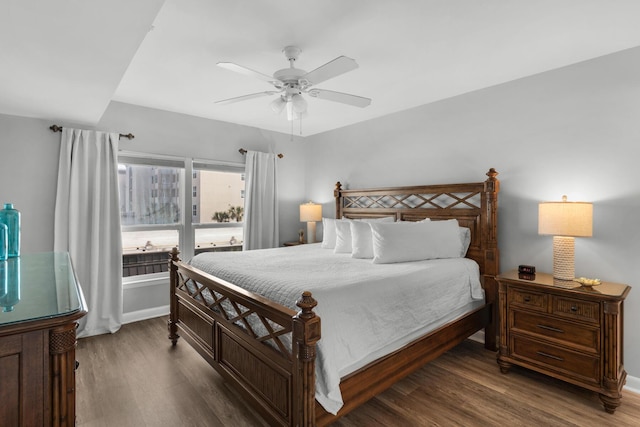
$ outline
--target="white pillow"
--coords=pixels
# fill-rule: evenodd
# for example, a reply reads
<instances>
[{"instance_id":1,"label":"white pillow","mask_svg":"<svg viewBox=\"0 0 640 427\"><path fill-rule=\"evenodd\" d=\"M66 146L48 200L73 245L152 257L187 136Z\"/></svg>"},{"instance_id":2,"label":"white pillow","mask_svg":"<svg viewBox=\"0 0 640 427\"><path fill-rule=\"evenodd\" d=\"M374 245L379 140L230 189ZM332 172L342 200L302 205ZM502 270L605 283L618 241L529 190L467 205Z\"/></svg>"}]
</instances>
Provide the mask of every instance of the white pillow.
<instances>
[{"instance_id":1,"label":"white pillow","mask_svg":"<svg viewBox=\"0 0 640 427\"><path fill-rule=\"evenodd\" d=\"M391 263L443 258L459 258L462 251L462 245L458 223L455 221L398 222L392 224L386 223L371 223L373 246L373 263Z\"/></svg>"},{"instance_id":2,"label":"white pillow","mask_svg":"<svg viewBox=\"0 0 640 427\"><path fill-rule=\"evenodd\" d=\"M335 221L336 239L335 244L334 253L352 253L352 239L350 226L351 220L345 219Z\"/></svg>"},{"instance_id":3,"label":"white pillow","mask_svg":"<svg viewBox=\"0 0 640 427\"><path fill-rule=\"evenodd\" d=\"M366 258L370 259L373 258L373 246L371 228L369 223L360 221L353 221L350 225L351 229L352 243L352 258Z\"/></svg>"},{"instance_id":4,"label":"white pillow","mask_svg":"<svg viewBox=\"0 0 640 427\"><path fill-rule=\"evenodd\" d=\"M382 218L357 220L350 223L350 228L352 240L352 258L364 258L369 259L373 258L373 245L371 229L369 224L373 222L392 223L395 221L394 217L384 217Z\"/></svg>"},{"instance_id":5,"label":"white pillow","mask_svg":"<svg viewBox=\"0 0 640 427\"><path fill-rule=\"evenodd\" d=\"M333 249L336 244L336 232L335 219L327 218L322 218L323 226L323 239L321 245L322 248L329 249Z\"/></svg>"},{"instance_id":6,"label":"white pillow","mask_svg":"<svg viewBox=\"0 0 640 427\"><path fill-rule=\"evenodd\" d=\"M462 247L460 254L460 257L463 258L465 257L471 242L471 232L469 228L465 227L459 227L460 236ZM432 220L430 218L425 218L419 222L428 222ZM446 221L455 221L457 224L457 219L443 220Z\"/></svg>"},{"instance_id":7,"label":"white pillow","mask_svg":"<svg viewBox=\"0 0 640 427\"><path fill-rule=\"evenodd\" d=\"M460 254L460 257L463 258L465 257L471 242L471 232L469 228L465 227L459 227L459 230L462 247Z\"/></svg>"}]
</instances>

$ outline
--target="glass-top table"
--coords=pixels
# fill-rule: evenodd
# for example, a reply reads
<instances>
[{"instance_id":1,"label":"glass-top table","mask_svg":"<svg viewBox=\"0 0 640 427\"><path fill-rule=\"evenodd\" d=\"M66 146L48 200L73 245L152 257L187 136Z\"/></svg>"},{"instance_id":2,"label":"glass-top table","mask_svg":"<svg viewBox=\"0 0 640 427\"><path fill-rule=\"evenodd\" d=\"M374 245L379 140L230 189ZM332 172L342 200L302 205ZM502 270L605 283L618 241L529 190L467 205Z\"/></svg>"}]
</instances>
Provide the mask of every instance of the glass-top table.
<instances>
[{"instance_id":1,"label":"glass-top table","mask_svg":"<svg viewBox=\"0 0 640 427\"><path fill-rule=\"evenodd\" d=\"M86 311L86 305L79 285L76 280L68 253L48 252L46 253L26 254L16 258L10 258L5 261L0 261L0 328L7 325L68 315L82 311Z\"/></svg>"}]
</instances>

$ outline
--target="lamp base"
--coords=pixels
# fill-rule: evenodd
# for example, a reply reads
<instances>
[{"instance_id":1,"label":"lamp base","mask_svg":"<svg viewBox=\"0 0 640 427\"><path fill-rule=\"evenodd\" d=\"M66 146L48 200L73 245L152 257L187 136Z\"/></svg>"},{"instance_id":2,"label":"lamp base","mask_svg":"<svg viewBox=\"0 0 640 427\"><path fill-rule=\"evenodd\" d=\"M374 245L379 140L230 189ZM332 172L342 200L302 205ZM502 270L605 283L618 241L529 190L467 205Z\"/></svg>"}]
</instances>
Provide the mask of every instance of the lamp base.
<instances>
[{"instance_id":1,"label":"lamp base","mask_svg":"<svg viewBox=\"0 0 640 427\"><path fill-rule=\"evenodd\" d=\"M574 237L558 236L553 236L553 277L560 280L572 281L575 277L574 261L575 241Z\"/></svg>"},{"instance_id":2,"label":"lamp base","mask_svg":"<svg viewBox=\"0 0 640 427\"><path fill-rule=\"evenodd\" d=\"M316 243L316 222L307 222L307 243Z\"/></svg>"}]
</instances>

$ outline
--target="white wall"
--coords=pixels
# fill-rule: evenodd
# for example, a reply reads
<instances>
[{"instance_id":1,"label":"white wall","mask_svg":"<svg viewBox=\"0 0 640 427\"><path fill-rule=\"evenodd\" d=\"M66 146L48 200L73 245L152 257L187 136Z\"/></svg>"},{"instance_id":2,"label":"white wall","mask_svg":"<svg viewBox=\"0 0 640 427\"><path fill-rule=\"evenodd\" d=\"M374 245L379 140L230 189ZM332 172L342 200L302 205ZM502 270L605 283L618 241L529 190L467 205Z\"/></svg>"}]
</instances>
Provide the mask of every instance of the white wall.
<instances>
[{"instance_id":1,"label":"white wall","mask_svg":"<svg viewBox=\"0 0 640 427\"><path fill-rule=\"evenodd\" d=\"M640 284L636 270L640 249L640 173L637 168L640 152L640 47L565 68L537 75L326 133L307 138L307 194L315 200L324 201L324 215L333 216L332 189L337 179L351 188L436 183L483 181L489 167L496 167L502 185L499 200L499 242L502 271L512 269L523 263L535 265L539 271L552 271L552 238L537 235L537 206L539 201L559 200L564 193L572 200L592 201L594 205L594 234L592 238L576 238L576 275L629 284L634 287L625 304L625 364L629 375L640 378L640 330L633 325L640 324Z\"/></svg>"},{"instance_id":2,"label":"white wall","mask_svg":"<svg viewBox=\"0 0 640 427\"><path fill-rule=\"evenodd\" d=\"M55 134L47 128L53 123L46 121L12 116L0 115L0 203L13 203L21 213L21 253L33 253L53 250L53 237L55 198L56 193L60 134Z\"/></svg>"}]
</instances>

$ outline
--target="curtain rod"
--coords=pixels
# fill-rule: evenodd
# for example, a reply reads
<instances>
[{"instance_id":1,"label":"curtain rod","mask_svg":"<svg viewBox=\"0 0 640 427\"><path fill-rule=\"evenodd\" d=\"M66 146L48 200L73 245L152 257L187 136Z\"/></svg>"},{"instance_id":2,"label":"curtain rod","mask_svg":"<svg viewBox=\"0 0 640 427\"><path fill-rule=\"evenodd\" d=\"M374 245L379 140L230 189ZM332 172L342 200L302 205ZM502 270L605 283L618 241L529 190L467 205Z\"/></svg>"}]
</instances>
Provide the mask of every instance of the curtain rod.
<instances>
[{"instance_id":1,"label":"curtain rod","mask_svg":"<svg viewBox=\"0 0 640 427\"><path fill-rule=\"evenodd\" d=\"M243 153L243 155L247 153L247 150L243 148L241 148L238 150L242 155ZM280 153L281 154L277 154L278 159L279 158L283 158L284 156L284 155Z\"/></svg>"},{"instance_id":2,"label":"curtain rod","mask_svg":"<svg viewBox=\"0 0 640 427\"><path fill-rule=\"evenodd\" d=\"M57 125L53 125L49 127L50 130L54 132L62 132L62 130L63 128ZM126 138L130 140L135 138L136 137L132 134L131 133L127 134L119 134L119 138Z\"/></svg>"}]
</instances>

